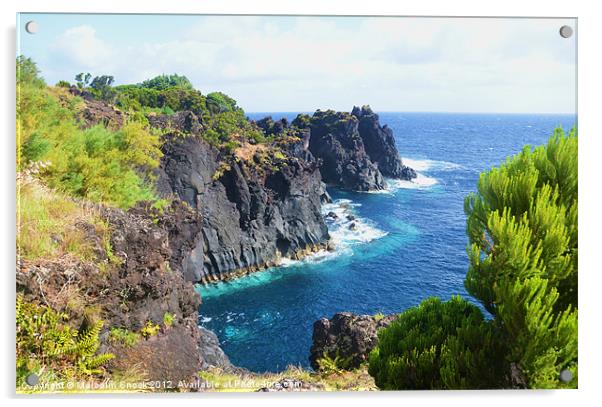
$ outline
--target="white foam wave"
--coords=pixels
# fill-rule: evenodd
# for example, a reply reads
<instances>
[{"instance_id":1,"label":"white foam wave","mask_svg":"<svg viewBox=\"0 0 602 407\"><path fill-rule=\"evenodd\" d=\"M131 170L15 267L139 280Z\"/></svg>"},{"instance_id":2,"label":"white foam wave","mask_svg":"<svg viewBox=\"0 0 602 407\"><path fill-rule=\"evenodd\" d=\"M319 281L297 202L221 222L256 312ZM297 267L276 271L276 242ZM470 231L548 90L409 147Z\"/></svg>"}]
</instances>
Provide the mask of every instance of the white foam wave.
<instances>
[{"instance_id":1,"label":"white foam wave","mask_svg":"<svg viewBox=\"0 0 602 407\"><path fill-rule=\"evenodd\" d=\"M325 218L329 231L331 237L331 241L334 245L334 250L327 250L323 249L311 254L300 260L296 260L288 258L282 258L278 266L281 267L288 267L298 265L304 263L319 263L330 260L343 254L349 255L353 254L351 247L356 244L366 243L384 237L387 233L375 227L371 222L356 215L352 209L362 204L355 203L348 199L339 199L334 202L322 205L322 213Z\"/></svg>"},{"instance_id":2,"label":"white foam wave","mask_svg":"<svg viewBox=\"0 0 602 407\"><path fill-rule=\"evenodd\" d=\"M353 210L354 207L361 206L347 199L339 199L332 203L323 205L322 210L323 215L325 215L330 234L335 245L346 247L358 243L366 243L384 237L387 233L379 229L368 220L357 216Z\"/></svg>"},{"instance_id":3,"label":"white foam wave","mask_svg":"<svg viewBox=\"0 0 602 407\"><path fill-rule=\"evenodd\" d=\"M417 177L411 180L387 179L388 189L387 191L393 192L399 189L419 189L428 188L438 183L437 179L427 176L421 173L417 173Z\"/></svg>"},{"instance_id":4,"label":"white foam wave","mask_svg":"<svg viewBox=\"0 0 602 407\"><path fill-rule=\"evenodd\" d=\"M460 165L452 162L435 160L425 159L414 159L410 158L402 157L403 164L413 169L418 172L420 171L437 170L449 170L461 168Z\"/></svg>"}]
</instances>

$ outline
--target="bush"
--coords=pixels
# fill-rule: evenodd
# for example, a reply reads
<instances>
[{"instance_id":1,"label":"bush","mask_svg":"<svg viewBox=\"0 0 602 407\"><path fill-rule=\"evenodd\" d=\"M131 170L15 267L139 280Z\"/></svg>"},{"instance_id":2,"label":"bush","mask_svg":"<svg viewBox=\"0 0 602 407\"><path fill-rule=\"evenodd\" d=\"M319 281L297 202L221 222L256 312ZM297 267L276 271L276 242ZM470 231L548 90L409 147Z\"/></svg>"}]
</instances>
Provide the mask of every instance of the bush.
<instances>
[{"instance_id":1,"label":"bush","mask_svg":"<svg viewBox=\"0 0 602 407\"><path fill-rule=\"evenodd\" d=\"M149 338L158 334L160 330L160 325L156 324L151 321L147 321L147 322L140 331L140 333L143 337L148 339Z\"/></svg>"},{"instance_id":2,"label":"bush","mask_svg":"<svg viewBox=\"0 0 602 407\"><path fill-rule=\"evenodd\" d=\"M114 328L116 327L110 329L109 335L109 339L114 342L121 344L126 347L131 347L135 345L139 342L140 338L140 334L121 328Z\"/></svg>"},{"instance_id":3,"label":"bush","mask_svg":"<svg viewBox=\"0 0 602 407\"><path fill-rule=\"evenodd\" d=\"M64 92L63 97L72 99L64 103L57 100L40 79L35 64L28 59L18 58L17 138L17 153L18 169L22 170L33 162L42 161L48 164L40 174L49 186L78 196L128 209L138 201L155 199L152 184L153 170L158 166L161 155L159 135L149 130L144 121L129 120L119 131L112 131L100 125L84 130L78 126L75 98ZM100 85L108 83L106 78Z\"/></svg>"},{"instance_id":4,"label":"bush","mask_svg":"<svg viewBox=\"0 0 602 407\"><path fill-rule=\"evenodd\" d=\"M16 347L17 369L17 386L22 386L28 374L33 373L40 375L54 375L61 379L74 379L103 373L102 366L115 356L108 353L96 354L100 344L99 335L103 325L102 321L91 323L88 328L79 331L69 326L67 315L56 311L46 306L42 306L23 300L22 296L18 294L16 306Z\"/></svg>"},{"instance_id":5,"label":"bush","mask_svg":"<svg viewBox=\"0 0 602 407\"><path fill-rule=\"evenodd\" d=\"M577 136L573 130L567 138L561 128L557 129L547 145L532 149L527 145L520 154L507 160L505 164L481 175L478 185L478 192L467 197L465 207L470 245L469 250L470 265L465 284L468 292L481 301L485 308L491 313L507 338L510 347L508 361L517 365L526 377L530 388L576 387L577 383L577 277L578 231ZM562 369L570 369L576 377L568 385L559 381L559 374Z\"/></svg>"},{"instance_id":6,"label":"bush","mask_svg":"<svg viewBox=\"0 0 602 407\"><path fill-rule=\"evenodd\" d=\"M171 327L175 322L176 318L175 314L172 314L168 312L166 312L163 317L163 323L165 327Z\"/></svg>"},{"instance_id":7,"label":"bush","mask_svg":"<svg viewBox=\"0 0 602 407\"><path fill-rule=\"evenodd\" d=\"M503 358L504 354L503 344L495 338L492 323L485 320L480 310L460 297L453 297L450 301L442 302L437 298L431 298L424 301L417 307L409 309L400 315L398 319L386 328L381 329L378 334L378 345L369 356L369 373L373 376L378 387L387 390L418 389L481 389L501 387L505 371Z\"/></svg>"}]
</instances>

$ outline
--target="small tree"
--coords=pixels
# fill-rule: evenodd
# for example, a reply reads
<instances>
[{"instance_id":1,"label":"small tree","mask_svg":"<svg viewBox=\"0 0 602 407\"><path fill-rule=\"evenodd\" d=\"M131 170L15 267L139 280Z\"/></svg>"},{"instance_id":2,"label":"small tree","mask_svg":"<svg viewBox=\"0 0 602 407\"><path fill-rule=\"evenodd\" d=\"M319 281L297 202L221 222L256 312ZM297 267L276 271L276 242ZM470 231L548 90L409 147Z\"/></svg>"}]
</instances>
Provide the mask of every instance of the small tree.
<instances>
[{"instance_id":1,"label":"small tree","mask_svg":"<svg viewBox=\"0 0 602 407\"><path fill-rule=\"evenodd\" d=\"M519 154L499 167L481 175L478 185L478 192L467 197L465 204L467 219L467 231L470 243L469 250L470 265L465 282L468 292L481 301L483 305L495 318L496 323L507 338L509 346L508 362L515 363L523 372L531 388L553 388L567 386L559 380L560 370L569 369L576 375L577 363L577 190L577 136L573 130L567 138L561 128L557 129L547 145L532 149L528 146ZM576 387L576 377L568 386Z\"/></svg>"},{"instance_id":2,"label":"small tree","mask_svg":"<svg viewBox=\"0 0 602 407\"><path fill-rule=\"evenodd\" d=\"M94 92L97 97L107 102L112 102L116 95L116 91L111 87L114 82L114 77L109 75L95 76L90 85Z\"/></svg>"},{"instance_id":3,"label":"small tree","mask_svg":"<svg viewBox=\"0 0 602 407\"><path fill-rule=\"evenodd\" d=\"M80 73L75 76L76 85L77 84L78 89L83 89L88 86L92 77L93 76L89 73Z\"/></svg>"}]
</instances>

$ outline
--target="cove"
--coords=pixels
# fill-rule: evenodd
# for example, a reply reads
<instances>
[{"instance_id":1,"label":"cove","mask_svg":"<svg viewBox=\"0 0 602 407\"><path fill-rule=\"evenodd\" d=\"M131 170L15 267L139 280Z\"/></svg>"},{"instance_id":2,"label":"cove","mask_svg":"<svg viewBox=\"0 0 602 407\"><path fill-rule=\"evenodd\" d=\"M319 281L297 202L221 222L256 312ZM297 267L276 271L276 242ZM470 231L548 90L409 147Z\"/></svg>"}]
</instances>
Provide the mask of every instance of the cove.
<instances>
[{"instance_id":1,"label":"cove","mask_svg":"<svg viewBox=\"0 0 602 407\"><path fill-rule=\"evenodd\" d=\"M308 367L313 321L343 311L365 314L401 312L431 295L446 299L456 294L468 297L463 284L468 264L466 252L465 218L463 210L464 196L475 190L480 172L503 162L507 156L518 153L525 144L538 145L545 142L557 125L570 130L576 117L564 115L523 115L412 113L380 113L380 121L393 129L397 146L406 163L420 174L414 182L400 181L390 182L388 191L376 193L351 193L333 189L329 190L334 202L321 208L326 217L331 211L337 216L325 218L337 247L334 253L320 253L300 262L292 262L229 282L199 287L203 300L200 310L199 324L217 333L224 350L234 364L255 371L282 371L290 364ZM254 120L266 116L294 118L297 113L258 113L249 116Z\"/></svg>"}]
</instances>

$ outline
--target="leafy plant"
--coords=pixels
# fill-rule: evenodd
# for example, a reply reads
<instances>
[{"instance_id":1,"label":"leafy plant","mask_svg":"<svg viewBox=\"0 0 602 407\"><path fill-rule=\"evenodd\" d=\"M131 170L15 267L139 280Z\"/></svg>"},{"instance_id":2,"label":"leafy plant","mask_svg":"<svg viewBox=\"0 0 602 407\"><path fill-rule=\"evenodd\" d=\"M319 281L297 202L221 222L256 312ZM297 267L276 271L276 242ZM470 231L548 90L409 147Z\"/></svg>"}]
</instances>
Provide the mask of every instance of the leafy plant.
<instances>
[{"instance_id":1,"label":"leafy plant","mask_svg":"<svg viewBox=\"0 0 602 407\"><path fill-rule=\"evenodd\" d=\"M320 372L328 375L333 373L340 374L349 367L350 357L341 357L337 351L336 357L332 358L329 354L325 354L317 361L319 368Z\"/></svg>"},{"instance_id":2,"label":"leafy plant","mask_svg":"<svg viewBox=\"0 0 602 407\"><path fill-rule=\"evenodd\" d=\"M171 327L174 323L176 319L176 318L175 314L172 314L168 312L166 312L163 317L163 323L165 327Z\"/></svg>"},{"instance_id":3,"label":"leafy plant","mask_svg":"<svg viewBox=\"0 0 602 407\"><path fill-rule=\"evenodd\" d=\"M60 377L71 378L101 374L103 365L115 356L109 353L97 353L100 344L99 335L103 325L101 320L91 323L87 328L79 330L74 329L68 325L68 318L66 314L58 312L47 306L41 306L34 303L25 301L22 296L18 294L16 306L16 346L17 368L17 385L22 385L27 374L44 370L50 370Z\"/></svg>"},{"instance_id":4,"label":"leafy plant","mask_svg":"<svg viewBox=\"0 0 602 407\"><path fill-rule=\"evenodd\" d=\"M122 328L117 328L115 327L110 329L109 336L110 340L115 341L113 342L119 343L127 347L131 347L135 345L139 342L141 335L135 332Z\"/></svg>"},{"instance_id":5,"label":"leafy plant","mask_svg":"<svg viewBox=\"0 0 602 407\"><path fill-rule=\"evenodd\" d=\"M161 328L160 326L156 324L149 320L143 327L140 331L140 333L143 337L148 339L149 338L158 334Z\"/></svg>"},{"instance_id":6,"label":"leafy plant","mask_svg":"<svg viewBox=\"0 0 602 407\"><path fill-rule=\"evenodd\" d=\"M414 389L480 389L501 387L505 378L506 368L504 360L505 351L503 341L497 339L492 323L485 320L480 309L458 296L446 302L436 298L427 299L418 306L405 311L392 324L378 332L378 344L369 356L369 371L379 388L389 390Z\"/></svg>"}]
</instances>

